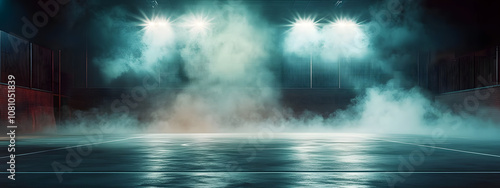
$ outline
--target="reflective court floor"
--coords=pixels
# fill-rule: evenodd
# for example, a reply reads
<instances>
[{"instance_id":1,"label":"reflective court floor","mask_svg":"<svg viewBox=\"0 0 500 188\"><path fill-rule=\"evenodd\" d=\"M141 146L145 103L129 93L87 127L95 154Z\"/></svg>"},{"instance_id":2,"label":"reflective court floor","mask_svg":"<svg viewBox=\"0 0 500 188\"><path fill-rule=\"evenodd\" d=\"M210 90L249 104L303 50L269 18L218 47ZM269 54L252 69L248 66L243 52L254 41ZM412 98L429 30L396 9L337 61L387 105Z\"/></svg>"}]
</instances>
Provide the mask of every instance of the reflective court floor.
<instances>
[{"instance_id":1,"label":"reflective court floor","mask_svg":"<svg viewBox=\"0 0 500 188\"><path fill-rule=\"evenodd\" d=\"M479 140L464 138L452 138L441 135L416 136L412 135L328 134L147 134L125 135L103 135L93 134L74 136L36 136L18 139L16 145L16 181L11 181L7 177L10 173L2 169L1 187L500 187L500 142L496 140ZM4 168L9 168L5 165L9 158L7 151L1 150L0 157ZM0 141L0 145L7 146L9 141L5 140Z\"/></svg>"}]
</instances>

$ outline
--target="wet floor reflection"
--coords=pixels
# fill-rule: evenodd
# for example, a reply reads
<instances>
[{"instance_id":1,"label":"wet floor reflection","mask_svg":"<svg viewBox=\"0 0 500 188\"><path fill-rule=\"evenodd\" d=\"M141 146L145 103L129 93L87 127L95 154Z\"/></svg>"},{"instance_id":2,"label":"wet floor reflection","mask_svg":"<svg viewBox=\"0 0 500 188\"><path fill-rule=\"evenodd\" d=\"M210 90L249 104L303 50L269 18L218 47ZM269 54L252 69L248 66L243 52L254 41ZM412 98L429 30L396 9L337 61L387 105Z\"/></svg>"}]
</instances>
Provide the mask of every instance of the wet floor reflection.
<instances>
[{"instance_id":1,"label":"wet floor reflection","mask_svg":"<svg viewBox=\"0 0 500 188\"><path fill-rule=\"evenodd\" d=\"M57 187L61 185L74 185L90 187L106 184L111 184L117 187L162 187L174 185L180 187L322 187L326 184L330 187L388 187L387 178L398 173L398 168L401 164L400 156L407 158L414 151L420 149L419 146L390 142L383 140L396 140L400 142L410 143L426 137L420 136L398 135L394 136L347 134L277 134L261 140L256 134L150 134L148 135L116 135L104 137L104 143L93 145L91 154L83 157L81 163L71 168L72 172L65 174L64 184L60 184L51 165L55 161L64 164L69 152L65 147L78 144L86 138L74 136L23 141L22 150L27 151L52 150L48 152L20 156L17 165L20 172L18 177L43 181L45 187ZM453 181L459 175L461 184L452 185L474 185L479 182L485 182L489 185L500 186L500 173L478 174L452 174L456 172L500 172L499 158L437 149L431 155L426 156L422 164L413 168L416 173L406 177L403 185L414 187L428 187L444 181ZM438 146L471 151L478 151L495 154L500 146L500 142L488 142L459 139L448 139L446 143ZM40 142L48 143L41 146Z\"/></svg>"}]
</instances>

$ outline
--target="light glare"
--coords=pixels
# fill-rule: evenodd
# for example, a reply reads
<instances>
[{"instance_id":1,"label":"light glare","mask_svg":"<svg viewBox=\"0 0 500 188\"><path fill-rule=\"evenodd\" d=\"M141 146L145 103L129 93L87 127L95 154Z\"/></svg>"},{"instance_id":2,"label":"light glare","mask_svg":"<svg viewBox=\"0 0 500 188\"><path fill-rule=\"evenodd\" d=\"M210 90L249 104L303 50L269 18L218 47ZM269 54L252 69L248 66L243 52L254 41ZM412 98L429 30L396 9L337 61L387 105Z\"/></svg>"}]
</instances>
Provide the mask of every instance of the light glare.
<instances>
[{"instance_id":1,"label":"light glare","mask_svg":"<svg viewBox=\"0 0 500 188\"><path fill-rule=\"evenodd\" d=\"M304 27L311 28L316 27L315 23L311 20L299 20L292 25L295 27Z\"/></svg>"},{"instance_id":2,"label":"light glare","mask_svg":"<svg viewBox=\"0 0 500 188\"><path fill-rule=\"evenodd\" d=\"M318 29L319 23L318 25L318 21L315 20L315 18L310 16L308 17L307 18L298 16L291 25L293 29L304 30L314 30Z\"/></svg>"},{"instance_id":3,"label":"light glare","mask_svg":"<svg viewBox=\"0 0 500 188\"><path fill-rule=\"evenodd\" d=\"M356 21L348 19L338 19L331 23L331 24L338 27L358 27L359 25Z\"/></svg>"},{"instance_id":4,"label":"light glare","mask_svg":"<svg viewBox=\"0 0 500 188\"><path fill-rule=\"evenodd\" d=\"M145 20L144 24L141 25L143 26L147 29L159 28L163 28L171 25L169 19L157 18L150 20Z\"/></svg>"},{"instance_id":5,"label":"light glare","mask_svg":"<svg viewBox=\"0 0 500 188\"><path fill-rule=\"evenodd\" d=\"M191 15L184 20L184 27L186 27L192 35L193 34L204 34L210 30L211 20L204 16L197 15Z\"/></svg>"}]
</instances>

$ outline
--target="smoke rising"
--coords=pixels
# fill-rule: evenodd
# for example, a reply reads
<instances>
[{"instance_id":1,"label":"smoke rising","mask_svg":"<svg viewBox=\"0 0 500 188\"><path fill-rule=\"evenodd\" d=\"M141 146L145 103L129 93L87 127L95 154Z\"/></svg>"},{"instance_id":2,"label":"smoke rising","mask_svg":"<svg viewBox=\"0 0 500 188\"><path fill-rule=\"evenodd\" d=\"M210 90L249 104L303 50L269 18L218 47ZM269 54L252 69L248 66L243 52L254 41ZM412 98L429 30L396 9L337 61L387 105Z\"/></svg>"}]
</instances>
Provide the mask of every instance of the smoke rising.
<instances>
[{"instance_id":1,"label":"smoke rising","mask_svg":"<svg viewBox=\"0 0 500 188\"><path fill-rule=\"evenodd\" d=\"M279 107L278 102L278 93L270 87L275 86L275 78L267 66L273 48L272 39L274 32L264 20L240 4L232 2L209 9L209 16L199 15L189 15L212 20L208 24L209 31L199 31L200 33L185 32L186 35L182 36L183 43L179 45L180 57L184 65L184 69L190 81L189 85L177 96L173 105L169 107L160 107L154 116L158 120L155 126L170 130L188 132L219 132L228 127L236 127L246 123L256 123L260 120L264 119L271 110ZM189 20L193 18L183 18Z\"/></svg>"},{"instance_id":2,"label":"smoke rising","mask_svg":"<svg viewBox=\"0 0 500 188\"><path fill-rule=\"evenodd\" d=\"M210 4L186 5L181 16L157 18L172 21L158 28L147 28L140 31L131 23L129 14L125 8L117 7L101 15L96 23L102 25L102 34L121 47L108 49L92 62L102 67L104 77L110 82L132 75L130 79L161 72L164 78L171 81L184 80L186 84L175 96L167 98L162 94L152 97L146 129L134 128L133 124L145 124L132 116L127 118L113 114L106 118L112 124L125 124L127 130L153 132L224 132L255 131L267 124L285 124L288 132L347 132L429 134L433 129L456 130L456 135L477 134L481 129L491 135L496 135L495 123L480 116L460 116L443 106L434 102L421 88L406 84L414 80L401 71L413 66L415 52L419 50L440 49L440 44L431 40L421 20L425 16L417 1L406 1L392 10L387 10L387 1L376 3L368 11L372 13L369 21L358 21L358 26L329 24L310 31L303 28L289 29L284 36L260 14L257 7L250 8L245 3L230 1ZM279 86L276 75L270 67L278 62L272 61L283 54L282 60L295 56L306 57L317 54L324 62L334 62L344 59L349 63L360 64L371 62L374 70L388 77L388 79L375 79L367 77L360 77L352 80L358 94L347 109L334 111L327 117L312 113L304 113L298 117L292 117L292 109L288 109L281 104ZM201 19L209 23L201 29L185 22ZM85 123L107 127L108 124L81 121L76 127L84 127Z\"/></svg>"}]
</instances>

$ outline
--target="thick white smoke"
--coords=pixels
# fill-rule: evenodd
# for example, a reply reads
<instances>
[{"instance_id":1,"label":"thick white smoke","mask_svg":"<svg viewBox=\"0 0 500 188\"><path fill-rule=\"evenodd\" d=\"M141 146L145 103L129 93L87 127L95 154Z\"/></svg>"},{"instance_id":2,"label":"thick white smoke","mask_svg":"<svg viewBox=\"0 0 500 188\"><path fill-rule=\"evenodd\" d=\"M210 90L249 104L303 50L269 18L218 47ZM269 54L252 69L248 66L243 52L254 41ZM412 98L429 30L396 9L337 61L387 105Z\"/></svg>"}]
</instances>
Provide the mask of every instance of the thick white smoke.
<instances>
[{"instance_id":1,"label":"thick white smoke","mask_svg":"<svg viewBox=\"0 0 500 188\"><path fill-rule=\"evenodd\" d=\"M131 73L136 75L155 74L168 64L172 63L176 53L176 37L172 25L164 18L150 18L161 24L151 27L147 27L145 25L130 21L130 16L128 11L122 7L118 6L113 8L109 11L96 13L98 18L94 24L101 28L99 35L103 37L105 41L98 41L109 47L111 43L113 48L103 49L106 51L92 60L102 72L104 80L107 83ZM137 27L146 27L138 31Z\"/></svg>"},{"instance_id":2,"label":"thick white smoke","mask_svg":"<svg viewBox=\"0 0 500 188\"><path fill-rule=\"evenodd\" d=\"M188 6L185 14L158 28L147 28L140 32L124 29L119 30L116 37L125 44L119 49L110 49L106 55L98 58L94 61L103 67L107 78L113 80L130 71L145 73L157 70L158 66L180 61L188 83L184 88L171 99L161 95L152 97L152 119L147 131L154 132L217 132L258 131L260 127L267 124L287 126L286 132L353 132L429 134L434 129L457 130L452 134L461 135L474 134L493 135L497 134L494 122L471 116L460 116L435 103L417 87L409 89L401 86L407 78L394 69L395 65L411 63L414 59L408 52L420 42L429 43L419 19L418 9L411 9L415 4L409 4L408 11L391 11L392 23L380 23L376 13L370 22L359 25L349 23L307 27L296 27L288 30L283 39L283 44L277 43L274 38L281 35L254 9L250 9L242 3L233 1L226 3L217 3L213 5ZM327 117L312 113L305 113L299 117L290 117L290 109L285 109L280 103L280 95L273 72L269 68L270 64L277 63L270 60L279 46L283 46L284 60L292 56L307 57L313 54L328 62L357 58L363 60L369 59L376 69L392 76L391 82L379 82L360 77L354 82L365 81L374 85L358 90L358 95L347 109L333 112ZM125 14L118 8L105 16L102 22L108 28L123 28L121 17ZM141 124L138 120L128 120L122 124ZM120 122L121 116L112 116L111 122ZM375 12L379 9L385 6L375 6ZM92 123L106 126L104 123Z\"/></svg>"},{"instance_id":3,"label":"thick white smoke","mask_svg":"<svg viewBox=\"0 0 500 188\"><path fill-rule=\"evenodd\" d=\"M155 128L159 128L165 131L200 132L216 132L223 131L229 127L238 127L248 123L257 123L268 116L272 109L279 108L278 93L272 87L276 84L272 73L267 67L269 63L270 53L273 47L272 39L274 31L267 25L266 21L239 3L231 3L212 7L204 7L206 15L189 14L179 20L188 21L184 26L185 32L181 32L179 45L180 57L184 64L184 70L191 82L176 98L172 106L159 106L155 114L157 120ZM194 25L201 28L192 28L190 22L204 21L204 25Z\"/></svg>"}]
</instances>

